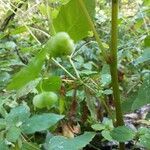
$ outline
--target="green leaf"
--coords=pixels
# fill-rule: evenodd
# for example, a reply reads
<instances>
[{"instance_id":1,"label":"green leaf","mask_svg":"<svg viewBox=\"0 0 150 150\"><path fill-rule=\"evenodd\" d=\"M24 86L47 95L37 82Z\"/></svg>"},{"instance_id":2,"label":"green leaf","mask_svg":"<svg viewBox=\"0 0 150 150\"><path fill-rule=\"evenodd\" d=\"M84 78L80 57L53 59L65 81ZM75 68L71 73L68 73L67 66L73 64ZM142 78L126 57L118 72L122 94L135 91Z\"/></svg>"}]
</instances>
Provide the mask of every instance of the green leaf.
<instances>
[{"instance_id":1,"label":"green leaf","mask_svg":"<svg viewBox=\"0 0 150 150\"><path fill-rule=\"evenodd\" d=\"M0 150L9 150L8 146L6 145L4 140L0 140Z\"/></svg>"},{"instance_id":2,"label":"green leaf","mask_svg":"<svg viewBox=\"0 0 150 150\"><path fill-rule=\"evenodd\" d=\"M14 125L18 126L17 125L19 126L20 125L27 120L30 115L30 111L28 107L26 106L22 106L24 105L16 107L12 109L11 110L9 114L7 114L7 115L5 119L6 119L7 125L11 125L10 126Z\"/></svg>"},{"instance_id":3,"label":"green leaf","mask_svg":"<svg viewBox=\"0 0 150 150\"><path fill-rule=\"evenodd\" d=\"M52 76L46 79L42 79L44 80L40 82L37 88L40 90L40 86L42 86L42 90L47 91L55 91L53 92L58 91L59 91L61 87L61 82L62 84L61 78L58 76Z\"/></svg>"},{"instance_id":4,"label":"green leaf","mask_svg":"<svg viewBox=\"0 0 150 150\"><path fill-rule=\"evenodd\" d=\"M150 35L148 35L144 40L144 46L146 47L150 47Z\"/></svg>"},{"instance_id":5,"label":"green leaf","mask_svg":"<svg viewBox=\"0 0 150 150\"><path fill-rule=\"evenodd\" d=\"M106 129L111 130L114 128L112 120L108 118L104 118L102 122L105 126Z\"/></svg>"},{"instance_id":6,"label":"green leaf","mask_svg":"<svg viewBox=\"0 0 150 150\"><path fill-rule=\"evenodd\" d=\"M146 48L145 47L143 54L138 58L134 61L134 64L135 66L145 62L148 62L146 63L150 62L150 47Z\"/></svg>"},{"instance_id":7,"label":"green leaf","mask_svg":"<svg viewBox=\"0 0 150 150\"><path fill-rule=\"evenodd\" d=\"M10 128L9 129L6 135L6 139L10 142L16 142L20 136L21 135L21 131L20 128L13 126Z\"/></svg>"},{"instance_id":8,"label":"green leaf","mask_svg":"<svg viewBox=\"0 0 150 150\"><path fill-rule=\"evenodd\" d=\"M22 131L27 134L31 134L37 132L37 131L41 131L46 130L57 123L60 120L64 117L63 115L59 115L51 113L44 113L46 114L36 115L35 115L28 119L22 126Z\"/></svg>"},{"instance_id":9,"label":"green leaf","mask_svg":"<svg viewBox=\"0 0 150 150\"><path fill-rule=\"evenodd\" d=\"M29 93L30 93L34 92L36 87L39 83L41 79L42 78L38 78L36 79L32 81L31 81L25 85L25 86L18 90L16 96L17 94L16 98L17 96L17 99L28 94Z\"/></svg>"},{"instance_id":10,"label":"green leaf","mask_svg":"<svg viewBox=\"0 0 150 150\"><path fill-rule=\"evenodd\" d=\"M150 148L150 133L148 134L144 134L144 135L140 137L139 142L140 140L140 144L141 144L148 149Z\"/></svg>"},{"instance_id":11,"label":"green leaf","mask_svg":"<svg viewBox=\"0 0 150 150\"><path fill-rule=\"evenodd\" d=\"M92 139L95 135L95 133L91 132L85 132L84 134L71 139L68 139L62 136L55 136L51 138L50 139L46 144L47 148L47 150L79 150L86 146Z\"/></svg>"},{"instance_id":12,"label":"green leaf","mask_svg":"<svg viewBox=\"0 0 150 150\"><path fill-rule=\"evenodd\" d=\"M101 133L104 138L109 141L113 141L113 139L110 134L112 132L108 130L103 130L102 133Z\"/></svg>"},{"instance_id":13,"label":"green leaf","mask_svg":"<svg viewBox=\"0 0 150 150\"><path fill-rule=\"evenodd\" d=\"M113 129L111 132L110 136L115 140L119 142L125 142L133 139L135 135L135 132L128 127L124 126L120 126L118 127Z\"/></svg>"},{"instance_id":14,"label":"green leaf","mask_svg":"<svg viewBox=\"0 0 150 150\"><path fill-rule=\"evenodd\" d=\"M95 124L91 126L94 130L99 131L103 130L104 128L105 130L105 125L103 124Z\"/></svg>"},{"instance_id":15,"label":"green leaf","mask_svg":"<svg viewBox=\"0 0 150 150\"><path fill-rule=\"evenodd\" d=\"M100 74L100 79L101 77L100 84L101 82L102 86L106 86L106 85L110 84L111 80L110 69L109 70L109 65L105 64L104 63L102 70Z\"/></svg>"},{"instance_id":16,"label":"green leaf","mask_svg":"<svg viewBox=\"0 0 150 150\"><path fill-rule=\"evenodd\" d=\"M62 31L67 32L70 36L75 42L80 40L86 37L87 37L88 33L89 30L90 32L90 28L87 20L85 15L84 14L82 9L81 8L78 0L71 0L70 2L65 5L62 6L56 19L54 19L54 26L56 30L56 32L58 32ZM84 2L89 13L91 17L93 17L95 13L95 0L84 0Z\"/></svg>"},{"instance_id":17,"label":"green leaf","mask_svg":"<svg viewBox=\"0 0 150 150\"><path fill-rule=\"evenodd\" d=\"M128 98L125 98L127 99L123 101L121 105L123 113L125 114L126 113L132 112L132 108L131 110L132 106L132 105L137 95L137 91L135 92L134 93L130 94Z\"/></svg>"},{"instance_id":18,"label":"green leaf","mask_svg":"<svg viewBox=\"0 0 150 150\"><path fill-rule=\"evenodd\" d=\"M6 125L6 123L5 119L0 118L0 130L1 130L5 129Z\"/></svg>"},{"instance_id":19,"label":"green leaf","mask_svg":"<svg viewBox=\"0 0 150 150\"><path fill-rule=\"evenodd\" d=\"M9 74L6 72L1 72L0 75L0 90L2 86L3 88L5 85L6 84L7 84L10 78L10 74Z\"/></svg>"},{"instance_id":20,"label":"green leaf","mask_svg":"<svg viewBox=\"0 0 150 150\"><path fill-rule=\"evenodd\" d=\"M113 123L111 119L105 118L104 118L102 122L103 123L97 124L92 125L92 128L97 131L106 130L111 130L115 127L113 127Z\"/></svg>"},{"instance_id":21,"label":"green leaf","mask_svg":"<svg viewBox=\"0 0 150 150\"><path fill-rule=\"evenodd\" d=\"M138 94L132 105L132 110L134 110L140 108L142 106L150 103L149 92L150 94L150 75L148 75L144 80L143 84L139 89Z\"/></svg>"},{"instance_id":22,"label":"green leaf","mask_svg":"<svg viewBox=\"0 0 150 150\"><path fill-rule=\"evenodd\" d=\"M102 74L101 76L101 80L102 86L106 86L106 85L110 84L111 80L111 75L109 74Z\"/></svg>"},{"instance_id":23,"label":"green leaf","mask_svg":"<svg viewBox=\"0 0 150 150\"><path fill-rule=\"evenodd\" d=\"M145 6L150 6L150 4L149 0L144 0L143 3Z\"/></svg>"},{"instance_id":24,"label":"green leaf","mask_svg":"<svg viewBox=\"0 0 150 150\"><path fill-rule=\"evenodd\" d=\"M150 129L149 129L145 127L141 127L138 129L138 133L141 137L142 136L148 133L149 135L150 133Z\"/></svg>"},{"instance_id":25,"label":"green leaf","mask_svg":"<svg viewBox=\"0 0 150 150\"><path fill-rule=\"evenodd\" d=\"M89 112L90 110L91 117L96 120L97 118L96 114L97 114L95 106L96 100L95 98L88 93L88 90L86 93L86 100L85 98L86 104L87 105Z\"/></svg>"},{"instance_id":26,"label":"green leaf","mask_svg":"<svg viewBox=\"0 0 150 150\"><path fill-rule=\"evenodd\" d=\"M39 74L42 68L45 58L46 54L45 50L44 50L40 52L31 60L31 61L28 65L28 66L24 68L19 72L15 75L11 82L8 86L9 91L10 90L15 89L19 89L24 86L29 82L32 80L33 80L38 77Z\"/></svg>"},{"instance_id":27,"label":"green leaf","mask_svg":"<svg viewBox=\"0 0 150 150\"><path fill-rule=\"evenodd\" d=\"M5 49L12 50L14 50L16 47L17 46L15 42L11 41L7 41L5 44Z\"/></svg>"},{"instance_id":28,"label":"green leaf","mask_svg":"<svg viewBox=\"0 0 150 150\"><path fill-rule=\"evenodd\" d=\"M114 92L110 89L106 89L108 90L105 90L104 89L103 94L108 95L110 95Z\"/></svg>"},{"instance_id":29,"label":"green leaf","mask_svg":"<svg viewBox=\"0 0 150 150\"><path fill-rule=\"evenodd\" d=\"M150 148L150 129L145 127L142 127L138 129L138 135L140 135L139 138L139 143L145 147L148 148Z\"/></svg>"},{"instance_id":30,"label":"green leaf","mask_svg":"<svg viewBox=\"0 0 150 150\"><path fill-rule=\"evenodd\" d=\"M13 35L20 34L27 31L27 28L24 26L19 26L21 27L17 27L9 32L11 33L9 34Z\"/></svg>"}]
</instances>

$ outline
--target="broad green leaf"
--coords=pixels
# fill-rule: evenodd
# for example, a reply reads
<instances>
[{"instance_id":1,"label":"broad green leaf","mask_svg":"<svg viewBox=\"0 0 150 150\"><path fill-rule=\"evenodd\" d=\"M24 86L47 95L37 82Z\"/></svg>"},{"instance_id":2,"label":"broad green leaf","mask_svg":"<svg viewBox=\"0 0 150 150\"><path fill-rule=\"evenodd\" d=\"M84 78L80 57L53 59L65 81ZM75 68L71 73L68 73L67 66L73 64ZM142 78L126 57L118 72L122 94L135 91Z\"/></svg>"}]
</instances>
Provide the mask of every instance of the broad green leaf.
<instances>
[{"instance_id":1,"label":"broad green leaf","mask_svg":"<svg viewBox=\"0 0 150 150\"><path fill-rule=\"evenodd\" d=\"M112 132L108 130L103 130L102 133L101 133L104 138L109 141L113 141L113 139L110 134Z\"/></svg>"},{"instance_id":2,"label":"broad green leaf","mask_svg":"<svg viewBox=\"0 0 150 150\"><path fill-rule=\"evenodd\" d=\"M105 126L106 129L111 130L114 128L112 120L108 118L104 118L102 122Z\"/></svg>"},{"instance_id":3,"label":"broad green leaf","mask_svg":"<svg viewBox=\"0 0 150 150\"><path fill-rule=\"evenodd\" d=\"M36 115L35 115L28 119L22 126L22 131L27 134L31 134L36 132L38 131L42 131L46 130L57 123L60 119L61 120L64 116L51 113L44 113L46 114Z\"/></svg>"},{"instance_id":4,"label":"broad green leaf","mask_svg":"<svg viewBox=\"0 0 150 150\"><path fill-rule=\"evenodd\" d=\"M43 50L37 54L31 61L28 65L15 75L10 84L8 85L8 89L12 90L13 89L19 89L24 86L29 82L32 80L33 80L38 77L43 65L45 58L46 54L45 50Z\"/></svg>"},{"instance_id":5,"label":"broad green leaf","mask_svg":"<svg viewBox=\"0 0 150 150\"><path fill-rule=\"evenodd\" d=\"M21 135L21 131L20 128L13 126L9 128L7 133L6 134L6 139L10 142L16 142L20 136Z\"/></svg>"},{"instance_id":6,"label":"broad green leaf","mask_svg":"<svg viewBox=\"0 0 150 150\"><path fill-rule=\"evenodd\" d=\"M6 119L7 125L11 126L14 125L19 126L20 125L27 120L30 115L30 111L28 107L26 106L22 106L24 105L16 107L12 109L11 109L10 113L7 115L5 119Z\"/></svg>"},{"instance_id":7,"label":"broad green leaf","mask_svg":"<svg viewBox=\"0 0 150 150\"><path fill-rule=\"evenodd\" d=\"M92 128L97 131L100 131L106 129L107 130L111 130L115 127L113 127L113 123L111 119L105 118L104 118L102 122L102 123L92 125Z\"/></svg>"},{"instance_id":8,"label":"broad green leaf","mask_svg":"<svg viewBox=\"0 0 150 150\"><path fill-rule=\"evenodd\" d=\"M90 31L91 30L89 26L88 22L84 14L82 9L81 8L78 0L71 0L70 2L65 5L62 6L56 19L54 19L54 26L56 30L56 32L58 32L62 31L67 32L70 36L75 42L80 40L88 36L88 31ZM93 17L95 13L95 0L84 0L84 2L89 13L91 17Z\"/></svg>"},{"instance_id":9,"label":"broad green leaf","mask_svg":"<svg viewBox=\"0 0 150 150\"><path fill-rule=\"evenodd\" d=\"M109 74L102 74L101 76L101 80L102 86L106 86L106 85L110 84L111 80L111 75Z\"/></svg>"},{"instance_id":10,"label":"broad green leaf","mask_svg":"<svg viewBox=\"0 0 150 150\"><path fill-rule=\"evenodd\" d=\"M148 149L150 148L150 133L148 134L144 134L144 135L140 137L139 142L140 140L140 144L141 144Z\"/></svg>"},{"instance_id":11,"label":"broad green leaf","mask_svg":"<svg viewBox=\"0 0 150 150\"><path fill-rule=\"evenodd\" d=\"M6 123L5 119L0 118L0 130L2 130L6 128Z\"/></svg>"},{"instance_id":12,"label":"broad green leaf","mask_svg":"<svg viewBox=\"0 0 150 150\"><path fill-rule=\"evenodd\" d=\"M138 134L141 135L141 136L146 134L150 134L150 129L149 129L145 127L142 127L138 129Z\"/></svg>"},{"instance_id":13,"label":"broad green leaf","mask_svg":"<svg viewBox=\"0 0 150 150\"><path fill-rule=\"evenodd\" d=\"M0 140L0 150L9 150L8 146L6 145L4 140Z\"/></svg>"},{"instance_id":14,"label":"broad green leaf","mask_svg":"<svg viewBox=\"0 0 150 150\"><path fill-rule=\"evenodd\" d=\"M143 84L139 89L138 94L132 105L132 110L134 110L140 108L142 106L150 103L150 99L149 95L150 91L150 75L148 75L144 80Z\"/></svg>"},{"instance_id":15,"label":"broad green leaf","mask_svg":"<svg viewBox=\"0 0 150 150\"><path fill-rule=\"evenodd\" d=\"M95 135L95 133L91 132L85 132L84 134L71 139L68 139L62 136L55 136L51 138L50 139L46 144L47 148L47 150L79 150L86 146L92 139Z\"/></svg>"},{"instance_id":16,"label":"broad green leaf","mask_svg":"<svg viewBox=\"0 0 150 150\"><path fill-rule=\"evenodd\" d=\"M138 65L145 62L149 63L150 61L150 47L147 48L146 47L142 55L134 61L134 65Z\"/></svg>"},{"instance_id":17,"label":"broad green leaf","mask_svg":"<svg viewBox=\"0 0 150 150\"><path fill-rule=\"evenodd\" d=\"M105 125L103 124L95 124L91 126L94 130L99 131L103 130L104 128L105 130Z\"/></svg>"},{"instance_id":18,"label":"broad green leaf","mask_svg":"<svg viewBox=\"0 0 150 150\"><path fill-rule=\"evenodd\" d=\"M17 46L15 42L11 41L7 41L5 44L5 49L12 50L14 50L16 47Z\"/></svg>"},{"instance_id":19,"label":"broad green leaf","mask_svg":"<svg viewBox=\"0 0 150 150\"><path fill-rule=\"evenodd\" d=\"M110 136L115 140L119 142L125 142L133 139L135 135L135 132L128 127L124 126L120 126L116 128L115 128L111 131Z\"/></svg>"},{"instance_id":20,"label":"broad green leaf","mask_svg":"<svg viewBox=\"0 0 150 150\"><path fill-rule=\"evenodd\" d=\"M110 68L108 64L103 64L103 68L102 69L101 74L110 74Z\"/></svg>"},{"instance_id":21,"label":"broad green leaf","mask_svg":"<svg viewBox=\"0 0 150 150\"><path fill-rule=\"evenodd\" d=\"M129 97L124 100L121 105L123 113L127 113L132 112L132 108L131 110L132 106L132 105L134 101L135 100L137 95L137 91L129 95Z\"/></svg>"},{"instance_id":22,"label":"broad green leaf","mask_svg":"<svg viewBox=\"0 0 150 150\"><path fill-rule=\"evenodd\" d=\"M37 88L40 90L41 86L42 88L42 90L47 91L59 91L61 87L61 82L62 84L61 78L58 76L49 76L51 77L42 80L39 84Z\"/></svg>"},{"instance_id":23,"label":"broad green leaf","mask_svg":"<svg viewBox=\"0 0 150 150\"><path fill-rule=\"evenodd\" d=\"M5 109L4 106L2 106L5 102L9 100L10 99L6 98L5 99L1 104L1 98L0 101L0 115L4 117L7 115L6 107Z\"/></svg>"},{"instance_id":24,"label":"broad green leaf","mask_svg":"<svg viewBox=\"0 0 150 150\"><path fill-rule=\"evenodd\" d=\"M28 83L23 87L17 91L17 96L15 97L19 98L28 94L29 93L30 93L34 92L36 87L39 83L41 79L42 78L38 78L34 80L29 82L30 83Z\"/></svg>"}]
</instances>

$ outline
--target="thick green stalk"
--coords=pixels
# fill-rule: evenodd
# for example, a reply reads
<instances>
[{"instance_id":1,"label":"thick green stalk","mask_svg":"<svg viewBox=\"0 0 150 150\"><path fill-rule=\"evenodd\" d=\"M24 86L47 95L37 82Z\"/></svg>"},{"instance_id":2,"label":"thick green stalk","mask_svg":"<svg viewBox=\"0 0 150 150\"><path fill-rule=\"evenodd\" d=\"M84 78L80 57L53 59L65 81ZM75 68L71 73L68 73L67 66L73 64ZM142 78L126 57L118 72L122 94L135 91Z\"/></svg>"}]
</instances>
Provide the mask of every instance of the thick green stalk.
<instances>
[{"instance_id":1,"label":"thick green stalk","mask_svg":"<svg viewBox=\"0 0 150 150\"><path fill-rule=\"evenodd\" d=\"M112 0L112 19L111 36L111 47L110 45L111 51L111 57L110 55L111 59L110 68L112 80L113 93L115 106L116 112L116 124L117 126L121 126L124 125L123 116L121 106L120 94L119 89L118 77L117 62L117 48L118 42L117 44L118 36L118 15L119 1L117 0ZM124 150L125 148L124 143L121 143L119 144L120 150Z\"/></svg>"}]
</instances>

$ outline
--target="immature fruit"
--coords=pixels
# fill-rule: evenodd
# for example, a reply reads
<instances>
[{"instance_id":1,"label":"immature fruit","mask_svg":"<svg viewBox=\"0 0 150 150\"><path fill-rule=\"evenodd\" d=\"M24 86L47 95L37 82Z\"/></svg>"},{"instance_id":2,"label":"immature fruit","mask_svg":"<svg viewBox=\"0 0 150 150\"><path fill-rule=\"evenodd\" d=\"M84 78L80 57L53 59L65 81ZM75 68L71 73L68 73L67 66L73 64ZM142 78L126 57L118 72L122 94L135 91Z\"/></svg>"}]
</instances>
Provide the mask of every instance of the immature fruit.
<instances>
[{"instance_id":1,"label":"immature fruit","mask_svg":"<svg viewBox=\"0 0 150 150\"><path fill-rule=\"evenodd\" d=\"M44 108L45 106L43 99L43 96L40 94L36 95L33 99L33 105L38 108Z\"/></svg>"},{"instance_id":2,"label":"immature fruit","mask_svg":"<svg viewBox=\"0 0 150 150\"><path fill-rule=\"evenodd\" d=\"M43 93L36 95L33 99L33 105L38 108L50 107L48 108L50 108L57 104L58 100L58 99L57 95L53 92L43 92Z\"/></svg>"},{"instance_id":3,"label":"immature fruit","mask_svg":"<svg viewBox=\"0 0 150 150\"><path fill-rule=\"evenodd\" d=\"M74 50L74 45L73 41L70 37L66 32L60 32L58 33L53 37L52 38L50 41L51 41L49 45L50 45L50 49L49 47L51 57L60 57L70 55Z\"/></svg>"}]
</instances>

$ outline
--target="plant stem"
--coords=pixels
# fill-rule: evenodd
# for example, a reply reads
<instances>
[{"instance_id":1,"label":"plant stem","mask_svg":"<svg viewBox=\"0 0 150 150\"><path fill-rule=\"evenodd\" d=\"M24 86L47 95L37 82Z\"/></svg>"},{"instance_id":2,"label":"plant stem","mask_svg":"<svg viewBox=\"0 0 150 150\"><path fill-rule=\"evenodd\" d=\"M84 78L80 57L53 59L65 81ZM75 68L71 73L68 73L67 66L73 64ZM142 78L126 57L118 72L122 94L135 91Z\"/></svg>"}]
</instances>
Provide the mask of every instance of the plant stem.
<instances>
[{"instance_id":1,"label":"plant stem","mask_svg":"<svg viewBox=\"0 0 150 150\"><path fill-rule=\"evenodd\" d=\"M71 58L71 56L68 56L69 61L73 68L76 74L76 76L79 80L80 78L80 77L79 73L76 68Z\"/></svg>"},{"instance_id":2,"label":"plant stem","mask_svg":"<svg viewBox=\"0 0 150 150\"><path fill-rule=\"evenodd\" d=\"M117 58L117 48L118 42L117 44L118 34L118 15L119 1L117 0L112 0L112 19L111 36L111 44L110 46L111 50L110 54L111 52L111 59L110 68L112 80L113 93L115 105L116 113L116 124L117 126L121 126L124 125L123 116L121 106L120 94L119 89L118 76L117 63L118 65ZM119 143L119 149L121 150L125 150L125 146L124 143Z\"/></svg>"},{"instance_id":3,"label":"plant stem","mask_svg":"<svg viewBox=\"0 0 150 150\"><path fill-rule=\"evenodd\" d=\"M107 63L109 61L108 58L107 53L106 55L105 47L104 47L102 42L97 32L93 22L89 14L83 1L84 0L78 0L83 12L84 12L85 16L87 19L89 25L94 34L94 35L99 47L101 50L103 56Z\"/></svg>"},{"instance_id":4,"label":"plant stem","mask_svg":"<svg viewBox=\"0 0 150 150\"><path fill-rule=\"evenodd\" d=\"M53 58L51 59L61 68L74 80L76 80L76 79L69 71L64 68L66 67L64 67L58 62Z\"/></svg>"},{"instance_id":5,"label":"plant stem","mask_svg":"<svg viewBox=\"0 0 150 150\"><path fill-rule=\"evenodd\" d=\"M46 9L48 20L49 27L49 31L51 36L55 35L56 33L53 23L51 16L51 10L50 9L52 8L50 8L48 3L50 2L47 0L46 3Z\"/></svg>"}]
</instances>

